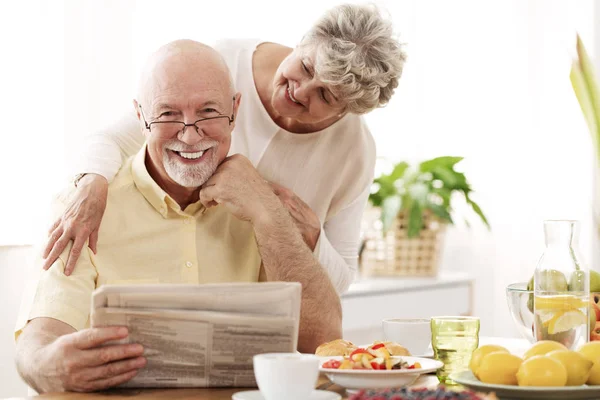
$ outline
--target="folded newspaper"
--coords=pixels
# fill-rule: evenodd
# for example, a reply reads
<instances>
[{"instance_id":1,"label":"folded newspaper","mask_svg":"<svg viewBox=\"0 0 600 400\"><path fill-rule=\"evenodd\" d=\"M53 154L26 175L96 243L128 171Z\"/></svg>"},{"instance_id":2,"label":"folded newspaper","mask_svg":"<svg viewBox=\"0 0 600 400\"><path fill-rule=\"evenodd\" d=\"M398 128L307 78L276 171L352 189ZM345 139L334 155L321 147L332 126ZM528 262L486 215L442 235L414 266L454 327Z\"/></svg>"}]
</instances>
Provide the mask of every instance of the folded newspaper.
<instances>
[{"instance_id":1,"label":"folded newspaper","mask_svg":"<svg viewBox=\"0 0 600 400\"><path fill-rule=\"evenodd\" d=\"M103 285L94 292L92 298L91 325L95 327L119 325L129 327L129 336L118 343L141 343L144 347L144 355L147 359L147 365L139 371L137 376L123 386L128 387L255 387L252 358L255 354L271 352L294 352L297 346L300 314L301 288L300 283L278 282L262 283L241 283L190 285Z\"/></svg>"}]
</instances>

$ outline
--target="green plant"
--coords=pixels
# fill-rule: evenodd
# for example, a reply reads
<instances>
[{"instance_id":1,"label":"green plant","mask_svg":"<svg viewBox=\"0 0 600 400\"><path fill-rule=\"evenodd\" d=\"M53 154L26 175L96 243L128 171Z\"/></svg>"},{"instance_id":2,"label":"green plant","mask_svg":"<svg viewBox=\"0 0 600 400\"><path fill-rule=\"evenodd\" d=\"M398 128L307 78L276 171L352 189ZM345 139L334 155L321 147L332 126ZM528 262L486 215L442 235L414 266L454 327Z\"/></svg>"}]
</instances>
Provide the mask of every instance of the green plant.
<instances>
[{"instance_id":1,"label":"green plant","mask_svg":"<svg viewBox=\"0 0 600 400\"><path fill-rule=\"evenodd\" d=\"M577 35L576 47L577 51L577 58L573 61L570 76L571 83L589 128L595 148L596 157L600 160L600 93L594 71L594 67L588 55L581 38Z\"/></svg>"},{"instance_id":2,"label":"green plant","mask_svg":"<svg viewBox=\"0 0 600 400\"><path fill-rule=\"evenodd\" d=\"M422 162L415 168L411 168L407 162L397 163L390 174L384 174L374 180L376 191L370 194L369 200L375 206L381 208L381 218L386 231L401 210L408 213L408 237L417 237L423 226L423 213L428 210L444 221L453 224L452 214L452 194L457 193L462 193L466 201L489 229L489 224L480 207L470 197L472 190L464 174L455 170L454 166L464 158L456 157L444 156Z\"/></svg>"}]
</instances>

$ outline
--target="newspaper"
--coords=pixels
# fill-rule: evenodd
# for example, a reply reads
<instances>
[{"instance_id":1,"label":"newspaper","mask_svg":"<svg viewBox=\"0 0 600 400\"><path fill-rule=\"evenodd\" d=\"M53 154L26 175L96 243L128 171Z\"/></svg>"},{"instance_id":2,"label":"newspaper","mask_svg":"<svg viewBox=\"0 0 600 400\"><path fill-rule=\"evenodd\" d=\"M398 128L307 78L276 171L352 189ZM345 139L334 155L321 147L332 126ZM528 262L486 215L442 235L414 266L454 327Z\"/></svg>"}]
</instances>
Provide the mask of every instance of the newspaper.
<instances>
[{"instance_id":1,"label":"newspaper","mask_svg":"<svg viewBox=\"0 0 600 400\"><path fill-rule=\"evenodd\" d=\"M255 354L271 352L294 352L297 346L300 314L301 287L300 283L278 282L263 283L238 283L195 285L105 285L97 289L92 295L91 325L95 327L116 325L129 327L129 336L118 343L139 343L143 345L147 364L125 387L256 387L251 359Z\"/></svg>"}]
</instances>

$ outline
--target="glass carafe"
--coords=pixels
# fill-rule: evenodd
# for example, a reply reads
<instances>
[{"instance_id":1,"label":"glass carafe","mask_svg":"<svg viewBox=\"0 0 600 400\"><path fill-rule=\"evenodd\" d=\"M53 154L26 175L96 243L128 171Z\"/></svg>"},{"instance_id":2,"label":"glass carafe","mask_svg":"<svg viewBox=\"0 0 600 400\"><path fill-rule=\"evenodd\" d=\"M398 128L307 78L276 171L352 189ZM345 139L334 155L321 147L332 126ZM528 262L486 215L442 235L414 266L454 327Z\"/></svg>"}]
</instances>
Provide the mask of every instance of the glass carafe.
<instances>
[{"instance_id":1,"label":"glass carafe","mask_svg":"<svg viewBox=\"0 0 600 400\"><path fill-rule=\"evenodd\" d=\"M544 226L546 247L536 267L534 275L534 331L536 340L553 340L561 343L570 349L576 349L583 344L589 341L589 272L582 263L577 247L577 235L578 225L577 221L565 220L549 220L544 222Z\"/></svg>"}]
</instances>

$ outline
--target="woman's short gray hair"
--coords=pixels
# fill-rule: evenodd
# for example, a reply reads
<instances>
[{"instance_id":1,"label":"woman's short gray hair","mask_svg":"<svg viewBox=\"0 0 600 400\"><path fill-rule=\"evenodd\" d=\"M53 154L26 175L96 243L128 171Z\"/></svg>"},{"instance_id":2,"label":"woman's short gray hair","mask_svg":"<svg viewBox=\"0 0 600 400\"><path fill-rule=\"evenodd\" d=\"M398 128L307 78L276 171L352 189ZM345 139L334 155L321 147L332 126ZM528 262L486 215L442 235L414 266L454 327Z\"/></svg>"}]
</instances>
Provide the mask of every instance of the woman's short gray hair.
<instances>
[{"instance_id":1,"label":"woman's short gray hair","mask_svg":"<svg viewBox=\"0 0 600 400\"><path fill-rule=\"evenodd\" d=\"M315 70L319 79L329 86L334 94L346 102L346 111L358 114L363 114L388 103L398 84L406 58L402 46L394 36L391 22L385 19L374 5L366 5L344 4L327 11L303 38L300 47L316 48Z\"/></svg>"}]
</instances>

